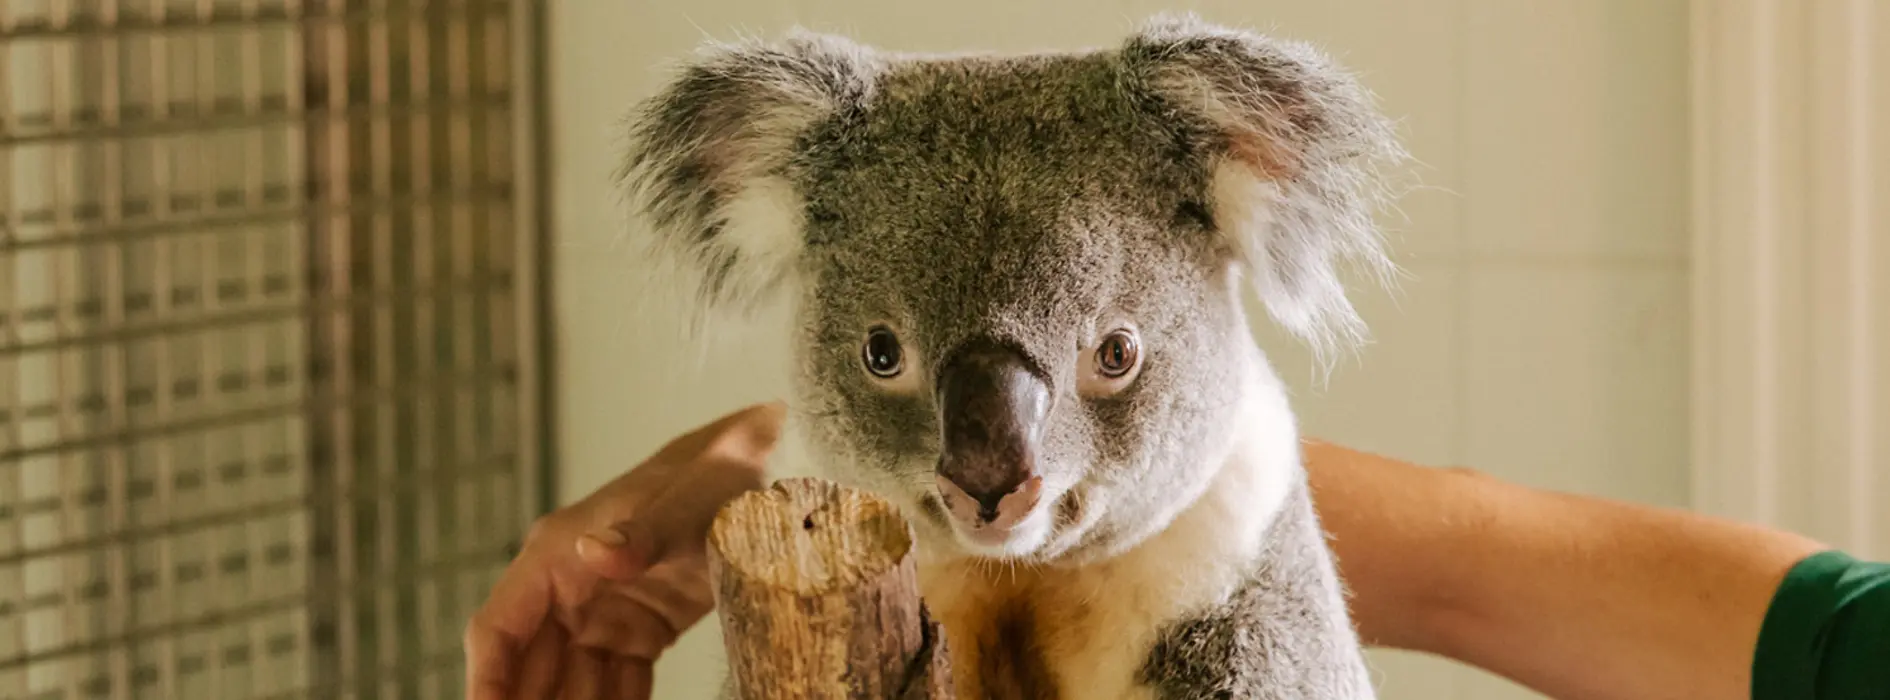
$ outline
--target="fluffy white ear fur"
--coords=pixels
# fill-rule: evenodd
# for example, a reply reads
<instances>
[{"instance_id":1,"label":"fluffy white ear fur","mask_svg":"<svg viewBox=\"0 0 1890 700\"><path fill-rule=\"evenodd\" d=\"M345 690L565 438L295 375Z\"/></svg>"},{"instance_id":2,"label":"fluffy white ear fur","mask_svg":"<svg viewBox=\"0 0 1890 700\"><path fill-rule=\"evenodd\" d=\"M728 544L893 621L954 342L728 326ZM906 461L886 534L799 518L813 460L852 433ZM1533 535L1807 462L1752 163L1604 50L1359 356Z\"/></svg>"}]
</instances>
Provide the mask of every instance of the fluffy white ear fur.
<instances>
[{"instance_id":1,"label":"fluffy white ear fur","mask_svg":"<svg viewBox=\"0 0 1890 700\"><path fill-rule=\"evenodd\" d=\"M726 295L747 307L775 292L792 286L804 241L804 213L801 200L790 182L776 174L749 178L716 214L722 222L721 234L703 245L708 248L698 253L706 260L733 260L720 281Z\"/></svg>"},{"instance_id":2,"label":"fluffy white ear fur","mask_svg":"<svg viewBox=\"0 0 1890 700\"><path fill-rule=\"evenodd\" d=\"M704 321L719 312L748 313L775 300L793 283L804 240L803 203L787 176L797 141L813 124L868 93L878 60L869 50L841 37L795 30L779 43L756 40L708 44L656 94L641 103L628 120L628 148L619 176L631 206L654 234L631 237L644 245L636 252L650 257L663 281L693 291L692 331L716 326Z\"/></svg>"},{"instance_id":3,"label":"fluffy white ear fur","mask_svg":"<svg viewBox=\"0 0 1890 700\"><path fill-rule=\"evenodd\" d=\"M1144 84L1219 133L1223 142L1213 173L1210 207L1248 279L1276 322L1308 343L1321 360L1366 342L1366 330L1340 279L1340 260L1355 261L1387 287L1399 272L1384 251L1374 214L1387 195L1377 169L1407 156L1364 88L1312 46L1208 24L1190 15L1160 15L1145 24L1123 47L1123 58ZM795 279L805 234L801 199L785 176L797 139L818 120L870 94L883 57L844 38L796 30L783 42L714 43L631 116L630 146L620 177L656 235L634 237L671 281L695 292L695 329L716 311L748 312L777 299Z\"/></svg>"},{"instance_id":4,"label":"fluffy white ear fur","mask_svg":"<svg viewBox=\"0 0 1890 700\"><path fill-rule=\"evenodd\" d=\"M1332 254L1318 250L1303 251L1297 255L1286 255L1278 250L1293 244L1280 239L1279 204L1284 188L1240 162L1225 158L1212 172L1211 206L1217 223L1240 260L1242 271L1273 320L1310 346L1316 358L1323 362L1331 360L1334 353L1360 346L1370 338L1365 323L1348 298ZM1396 271L1389 257L1375 252L1360 257L1376 274L1388 280Z\"/></svg>"},{"instance_id":5,"label":"fluffy white ear fur","mask_svg":"<svg viewBox=\"0 0 1890 700\"><path fill-rule=\"evenodd\" d=\"M1144 68L1147 83L1185 112L1192 112L1220 136L1222 143L1212 174L1210 207L1247 277L1274 320L1307 343L1323 363L1336 351L1356 348L1368 340L1365 324L1347 297L1340 275L1342 260L1358 263L1382 286L1391 286L1399 271L1385 251L1374 213L1390 197L1378 170L1407 159L1391 124L1377 110L1372 96L1345 71L1309 44L1272 38L1206 23L1191 15L1159 15L1144 25L1124 47L1129 59Z\"/></svg>"}]
</instances>

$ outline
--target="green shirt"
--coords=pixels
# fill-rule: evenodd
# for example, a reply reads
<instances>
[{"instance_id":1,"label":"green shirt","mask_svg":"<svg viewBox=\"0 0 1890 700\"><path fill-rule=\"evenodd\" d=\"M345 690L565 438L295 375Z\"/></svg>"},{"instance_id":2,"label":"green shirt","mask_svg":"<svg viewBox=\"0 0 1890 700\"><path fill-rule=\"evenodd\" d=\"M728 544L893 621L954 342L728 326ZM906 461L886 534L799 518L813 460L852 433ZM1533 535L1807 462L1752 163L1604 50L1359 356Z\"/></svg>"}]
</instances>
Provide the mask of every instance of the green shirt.
<instances>
[{"instance_id":1,"label":"green shirt","mask_svg":"<svg viewBox=\"0 0 1890 700\"><path fill-rule=\"evenodd\" d=\"M1753 700L1890 700L1890 563L1863 562L1838 551L1826 551L1811 556L1793 566L1774 595L1763 622L1753 662Z\"/></svg>"}]
</instances>

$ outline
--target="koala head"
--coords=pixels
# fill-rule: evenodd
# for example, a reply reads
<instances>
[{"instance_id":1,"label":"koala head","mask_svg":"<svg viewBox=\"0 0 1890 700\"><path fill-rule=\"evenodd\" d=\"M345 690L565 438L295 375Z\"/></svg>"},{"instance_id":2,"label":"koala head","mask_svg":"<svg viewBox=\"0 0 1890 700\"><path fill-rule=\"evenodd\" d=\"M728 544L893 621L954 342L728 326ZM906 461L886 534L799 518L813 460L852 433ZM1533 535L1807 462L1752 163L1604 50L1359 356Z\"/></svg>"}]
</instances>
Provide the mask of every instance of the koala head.
<instances>
[{"instance_id":1,"label":"koala head","mask_svg":"<svg viewBox=\"0 0 1890 700\"><path fill-rule=\"evenodd\" d=\"M1219 466L1256 378L1270 373L1245 320L1242 291L1250 284L1274 320L1324 353L1363 340L1362 325L1341 287L1339 263L1352 259L1383 275L1395 271L1382 250L1372 211L1384 193L1376 172L1403 154L1365 89L1312 47L1165 15L1108 49L1017 55L918 55L875 50L835 36L796 32L782 40L712 45L631 115L624 183L649 225L646 242L675 269L692 273L691 288L704 311L743 311L782 297L794 308L792 425L821 469L900 501L933 550L1053 564L1119 552L1164 525L1202 491Z\"/></svg>"}]
</instances>

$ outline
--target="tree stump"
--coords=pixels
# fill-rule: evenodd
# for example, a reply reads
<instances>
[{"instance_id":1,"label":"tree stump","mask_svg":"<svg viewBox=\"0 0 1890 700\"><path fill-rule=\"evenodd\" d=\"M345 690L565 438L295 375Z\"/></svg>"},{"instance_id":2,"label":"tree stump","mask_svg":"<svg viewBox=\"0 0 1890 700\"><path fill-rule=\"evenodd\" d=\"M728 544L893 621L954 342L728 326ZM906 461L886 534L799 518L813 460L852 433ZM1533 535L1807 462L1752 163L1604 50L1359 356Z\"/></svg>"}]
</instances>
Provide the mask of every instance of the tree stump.
<instances>
[{"instance_id":1,"label":"tree stump","mask_svg":"<svg viewBox=\"0 0 1890 700\"><path fill-rule=\"evenodd\" d=\"M736 697L742 700L943 700L951 697L949 663L942 628L926 614L917 584L913 530L895 507L871 494L818 479L782 479L769 488L744 494L722 508L711 528L708 543L709 567Z\"/></svg>"}]
</instances>

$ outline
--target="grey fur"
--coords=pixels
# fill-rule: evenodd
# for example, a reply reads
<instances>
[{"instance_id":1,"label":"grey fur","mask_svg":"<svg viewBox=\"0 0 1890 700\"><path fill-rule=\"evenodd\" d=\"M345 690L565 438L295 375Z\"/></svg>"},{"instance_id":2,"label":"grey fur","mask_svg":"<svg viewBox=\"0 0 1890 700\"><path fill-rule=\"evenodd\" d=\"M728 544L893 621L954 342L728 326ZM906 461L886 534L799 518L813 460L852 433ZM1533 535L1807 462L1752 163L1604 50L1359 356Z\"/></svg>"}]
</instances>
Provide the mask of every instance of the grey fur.
<instances>
[{"instance_id":1,"label":"grey fur","mask_svg":"<svg viewBox=\"0 0 1890 700\"><path fill-rule=\"evenodd\" d=\"M1308 698L1369 698L1373 692L1355 631L1351 628L1337 573L1305 484L1297 485L1268 534L1269 549L1264 563L1228 602L1190 618L1174 622L1159 638L1138 676L1163 700L1300 700Z\"/></svg>"},{"instance_id":2,"label":"grey fur","mask_svg":"<svg viewBox=\"0 0 1890 700\"><path fill-rule=\"evenodd\" d=\"M1060 485L1056 525L1047 544L1020 559L1040 565L1078 566L1120 553L1166 526L1198 497L1220 466L1215 455L1245 429L1231 418L1270 369L1254 345L1243 306L1243 277L1277 320L1323 353L1363 341L1363 328L1339 281L1341 261L1355 260L1384 277L1394 269L1382 249L1372 210L1383 198L1378 169L1403 157L1391 128L1356 81L1310 46L1206 24L1190 16L1150 20L1117 48L1028 55L915 55L876 51L837 37L796 32L783 41L715 44L632 115L623 182L653 231L644 243L695 276L701 311L746 310L781 295L796 301L791 424L830 475L893 497L916 519L924 547L955 548L931 494L940 433L929 378L941 359L968 341L988 338L1018 349L1050 380L1053 399L1039 458L1046 482ZM1290 502L1274 553L1245 594L1177 631L1155 654L1146 678L1178 698L1202 689L1296 688L1359 663L1335 576L1319 545L1305 540L1318 529L1304 503ZM1083 352L1119 320L1136 324L1146 360L1134 384L1106 399L1076 395L1074 368ZM1237 235L1213 189L1215 166L1231 161L1272 181L1272 225ZM925 384L915 393L890 393L871 383L860 367L860 342L876 322L897 330ZM790 242L731 234L743 194L768 187L792 194L782 227ZM1176 660L1177 654L1239 656L1250 648L1260 657ZM1370 697L1340 681L1329 697Z\"/></svg>"}]
</instances>

